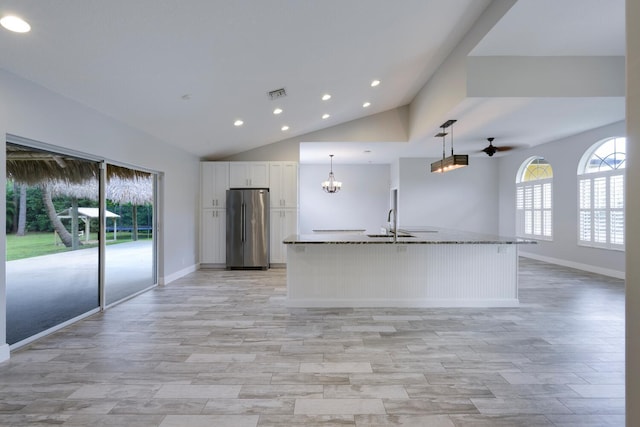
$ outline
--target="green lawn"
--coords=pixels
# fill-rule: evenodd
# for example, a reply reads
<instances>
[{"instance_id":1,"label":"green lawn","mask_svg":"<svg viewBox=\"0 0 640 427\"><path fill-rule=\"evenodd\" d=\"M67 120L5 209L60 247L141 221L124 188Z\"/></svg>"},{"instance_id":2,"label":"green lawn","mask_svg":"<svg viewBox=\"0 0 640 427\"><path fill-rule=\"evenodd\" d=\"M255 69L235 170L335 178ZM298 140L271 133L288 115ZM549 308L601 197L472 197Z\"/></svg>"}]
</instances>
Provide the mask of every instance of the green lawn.
<instances>
[{"instance_id":1,"label":"green lawn","mask_svg":"<svg viewBox=\"0 0 640 427\"><path fill-rule=\"evenodd\" d=\"M39 256L44 255L69 251L71 250L65 247L57 236L54 238L54 232L46 233L28 233L24 236L18 236L7 233L6 240L6 250L7 254L6 259L8 261ZM117 241L113 241L113 233L107 233L107 245L131 241L131 233L118 231L117 236ZM84 242L84 237L80 238L83 243L82 248L97 247L97 233L91 233L90 240L88 244ZM138 235L140 240L148 238L144 232Z\"/></svg>"}]
</instances>

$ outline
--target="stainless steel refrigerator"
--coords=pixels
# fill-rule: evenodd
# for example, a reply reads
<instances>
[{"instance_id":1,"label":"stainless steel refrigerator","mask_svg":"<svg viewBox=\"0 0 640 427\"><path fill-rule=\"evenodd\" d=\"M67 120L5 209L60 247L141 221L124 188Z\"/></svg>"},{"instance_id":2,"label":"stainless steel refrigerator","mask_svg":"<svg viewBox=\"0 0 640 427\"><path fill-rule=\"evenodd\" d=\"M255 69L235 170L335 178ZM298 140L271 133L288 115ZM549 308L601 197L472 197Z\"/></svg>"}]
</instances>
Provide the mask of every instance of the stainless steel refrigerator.
<instances>
[{"instance_id":1,"label":"stainless steel refrigerator","mask_svg":"<svg viewBox=\"0 0 640 427\"><path fill-rule=\"evenodd\" d=\"M226 191L226 206L227 210L226 227L226 269L269 269L269 189L231 189Z\"/></svg>"}]
</instances>

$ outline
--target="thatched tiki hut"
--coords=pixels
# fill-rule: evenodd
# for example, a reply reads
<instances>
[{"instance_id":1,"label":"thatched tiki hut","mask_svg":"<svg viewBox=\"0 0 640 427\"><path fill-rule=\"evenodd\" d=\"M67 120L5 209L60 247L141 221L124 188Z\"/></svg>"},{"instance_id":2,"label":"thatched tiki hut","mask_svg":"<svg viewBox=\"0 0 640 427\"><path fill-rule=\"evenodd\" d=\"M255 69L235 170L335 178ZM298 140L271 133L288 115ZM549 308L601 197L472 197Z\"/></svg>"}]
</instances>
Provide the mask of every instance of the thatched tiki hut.
<instances>
[{"instance_id":1,"label":"thatched tiki hut","mask_svg":"<svg viewBox=\"0 0 640 427\"><path fill-rule=\"evenodd\" d=\"M7 178L17 183L41 187L46 211L54 229L65 246L75 249L80 245L78 227L78 198L98 200L99 162L92 161L7 143ZM114 202L134 204L134 211L137 204L152 202L153 194L150 174L118 166L107 165L107 186L106 197ZM71 233L67 230L58 217L52 199L54 195L71 196L72 204L69 211L71 218ZM134 229L137 236L136 224L134 219Z\"/></svg>"}]
</instances>

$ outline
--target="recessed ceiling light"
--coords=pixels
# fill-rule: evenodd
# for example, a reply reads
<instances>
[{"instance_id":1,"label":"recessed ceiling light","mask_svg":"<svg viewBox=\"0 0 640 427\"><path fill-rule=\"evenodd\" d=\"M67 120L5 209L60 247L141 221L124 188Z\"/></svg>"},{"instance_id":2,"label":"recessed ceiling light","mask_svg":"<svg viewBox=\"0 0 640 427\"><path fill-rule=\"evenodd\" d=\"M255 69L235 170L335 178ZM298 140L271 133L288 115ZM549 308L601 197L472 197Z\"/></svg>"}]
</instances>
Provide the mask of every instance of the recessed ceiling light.
<instances>
[{"instance_id":1,"label":"recessed ceiling light","mask_svg":"<svg viewBox=\"0 0 640 427\"><path fill-rule=\"evenodd\" d=\"M329 100L331 97L331 95L329 94L325 94L322 96L322 100L325 101Z\"/></svg>"},{"instance_id":2,"label":"recessed ceiling light","mask_svg":"<svg viewBox=\"0 0 640 427\"><path fill-rule=\"evenodd\" d=\"M239 119L234 122L234 126L238 127L243 125L245 123L241 120Z\"/></svg>"},{"instance_id":3,"label":"recessed ceiling light","mask_svg":"<svg viewBox=\"0 0 640 427\"><path fill-rule=\"evenodd\" d=\"M273 110L273 114L276 115L278 115L282 113L284 111L280 108L277 108Z\"/></svg>"},{"instance_id":4,"label":"recessed ceiling light","mask_svg":"<svg viewBox=\"0 0 640 427\"><path fill-rule=\"evenodd\" d=\"M363 108L366 108L370 106L371 104L370 102L366 102L362 104Z\"/></svg>"},{"instance_id":5,"label":"recessed ceiling light","mask_svg":"<svg viewBox=\"0 0 640 427\"><path fill-rule=\"evenodd\" d=\"M289 126L285 125L283 126L282 126L281 130L284 131L285 131L289 130Z\"/></svg>"},{"instance_id":6,"label":"recessed ceiling light","mask_svg":"<svg viewBox=\"0 0 640 427\"><path fill-rule=\"evenodd\" d=\"M27 22L17 16L13 16L9 15L4 17L0 19L0 25L1 25L8 30L15 32L21 33L25 33L30 31L31 27Z\"/></svg>"},{"instance_id":7,"label":"recessed ceiling light","mask_svg":"<svg viewBox=\"0 0 640 427\"><path fill-rule=\"evenodd\" d=\"M322 119L327 119L331 116L328 114L323 114L322 117Z\"/></svg>"},{"instance_id":8,"label":"recessed ceiling light","mask_svg":"<svg viewBox=\"0 0 640 427\"><path fill-rule=\"evenodd\" d=\"M379 85L380 83L380 81L378 80L373 80L371 83L371 87L375 87Z\"/></svg>"}]
</instances>

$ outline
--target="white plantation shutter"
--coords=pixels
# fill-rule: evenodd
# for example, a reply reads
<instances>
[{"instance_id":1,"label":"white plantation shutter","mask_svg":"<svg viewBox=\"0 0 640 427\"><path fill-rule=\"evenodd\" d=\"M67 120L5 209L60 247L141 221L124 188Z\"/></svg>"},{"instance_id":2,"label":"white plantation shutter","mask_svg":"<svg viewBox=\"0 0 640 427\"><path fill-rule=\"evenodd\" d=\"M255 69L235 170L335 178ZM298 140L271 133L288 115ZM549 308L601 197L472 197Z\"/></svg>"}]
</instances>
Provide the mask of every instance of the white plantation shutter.
<instances>
[{"instance_id":1,"label":"white plantation shutter","mask_svg":"<svg viewBox=\"0 0 640 427\"><path fill-rule=\"evenodd\" d=\"M579 219L578 223L579 237L580 241L592 241L592 224L591 183L591 179L579 179Z\"/></svg>"},{"instance_id":2,"label":"white plantation shutter","mask_svg":"<svg viewBox=\"0 0 640 427\"><path fill-rule=\"evenodd\" d=\"M520 210L524 209L524 191L523 187L519 187L517 188L516 197L516 210Z\"/></svg>"},{"instance_id":3,"label":"white plantation shutter","mask_svg":"<svg viewBox=\"0 0 640 427\"><path fill-rule=\"evenodd\" d=\"M625 226L624 209L624 174L622 169L610 171L593 173L580 175L578 182L579 211L578 224L578 242L582 245L613 249L624 249L624 230Z\"/></svg>"},{"instance_id":4,"label":"white plantation shutter","mask_svg":"<svg viewBox=\"0 0 640 427\"><path fill-rule=\"evenodd\" d=\"M607 243L607 216L605 210L594 210L594 242L599 243Z\"/></svg>"},{"instance_id":5,"label":"white plantation shutter","mask_svg":"<svg viewBox=\"0 0 640 427\"><path fill-rule=\"evenodd\" d=\"M518 184L516 188L516 195L517 235L521 237L538 238L550 240L552 236L552 183L548 179Z\"/></svg>"},{"instance_id":6,"label":"white plantation shutter","mask_svg":"<svg viewBox=\"0 0 640 427\"><path fill-rule=\"evenodd\" d=\"M626 138L609 138L595 144L586 151L581 160L578 175L578 244L610 249L624 249L624 230L625 226L624 209L625 202L624 189L626 161Z\"/></svg>"},{"instance_id":7,"label":"white plantation shutter","mask_svg":"<svg viewBox=\"0 0 640 427\"><path fill-rule=\"evenodd\" d=\"M593 193L594 209L605 209L607 205L607 194L606 177L602 177L593 179L593 186L594 190Z\"/></svg>"},{"instance_id":8,"label":"white plantation shutter","mask_svg":"<svg viewBox=\"0 0 640 427\"><path fill-rule=\"evenodd\" d=\"M616 245L624 245L624 175L615 175L609 177L609 196L610 234L610 243Z\"/></svg>"},{"instance_id":9,"label":"white plantation shutter","mask_svg":"<svg viewBox=\"0 0 640 427\"><path fill-rule=\"evenodd\" d=\"M543 191L543 203L542 207L543 211L543 227L542 234L546 237L552 237L552 186L550 182L548 182L542 185Z\"/></svg>"}]
</instances>

